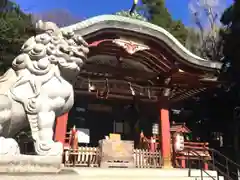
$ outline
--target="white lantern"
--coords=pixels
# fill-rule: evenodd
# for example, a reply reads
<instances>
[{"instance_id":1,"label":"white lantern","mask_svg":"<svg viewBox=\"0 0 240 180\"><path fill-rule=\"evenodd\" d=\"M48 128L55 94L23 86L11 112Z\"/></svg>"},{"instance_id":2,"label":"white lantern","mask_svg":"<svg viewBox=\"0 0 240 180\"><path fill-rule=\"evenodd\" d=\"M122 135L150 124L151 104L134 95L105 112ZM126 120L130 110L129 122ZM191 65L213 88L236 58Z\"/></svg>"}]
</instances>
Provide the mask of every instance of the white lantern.
<instances>
[{"instance_id":1,"label":"white lantern","mask_svg":"<svg viewBox=\"0 0 240 180\"><path fill-rule=\"evenodd\" d=\"M175 151L182 151L184 148L184 139L183 135L182 135L178 133L179 134L176 134L174 143L174 147Z\"/></svg>"},{"instance_id":2,"label":"white lantern","mask_svg":"<svg viewBox=\"0 0 240 180\"><path fill-rule=\"evenodd\" d=\"M152 126L152 134L154 135L158 135L159 133L159 125L156 123L155 122Z\"/></svg>"}]
</instances>

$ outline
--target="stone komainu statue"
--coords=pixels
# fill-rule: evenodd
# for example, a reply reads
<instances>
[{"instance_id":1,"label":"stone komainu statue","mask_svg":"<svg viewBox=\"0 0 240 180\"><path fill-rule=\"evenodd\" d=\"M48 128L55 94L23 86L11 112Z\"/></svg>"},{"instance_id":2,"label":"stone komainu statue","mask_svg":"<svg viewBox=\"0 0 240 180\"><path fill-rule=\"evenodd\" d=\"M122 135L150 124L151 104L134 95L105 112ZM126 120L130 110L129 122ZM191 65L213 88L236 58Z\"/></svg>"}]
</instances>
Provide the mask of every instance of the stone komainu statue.
<instances>
[{"instance_id":1,"label":"stone komainu statue","mask_svg":"<svg viewBox=\"0 0 240 180\"><path fill-rule=\"evenodd\" d=\"M21 54L14 59L12 63L12 67L0 78L0 135L9 138L13 137L16 133L30 125L35 150L38 155L58 155L62 153L63 148L61 142L53 142L53 127L56 117L70 110L74 101L74 91L71 83L79 72L86 58L87 53L89 52L88 45L81 36L76 35L71 31L62 31L54 23L38 21L37 27L41 34L30 38L25 42L21 49ZM8 142L14 142L2 138L0 142L0 155L9 152L8 149L16 146Z\"/></svg>"}]
</instances>

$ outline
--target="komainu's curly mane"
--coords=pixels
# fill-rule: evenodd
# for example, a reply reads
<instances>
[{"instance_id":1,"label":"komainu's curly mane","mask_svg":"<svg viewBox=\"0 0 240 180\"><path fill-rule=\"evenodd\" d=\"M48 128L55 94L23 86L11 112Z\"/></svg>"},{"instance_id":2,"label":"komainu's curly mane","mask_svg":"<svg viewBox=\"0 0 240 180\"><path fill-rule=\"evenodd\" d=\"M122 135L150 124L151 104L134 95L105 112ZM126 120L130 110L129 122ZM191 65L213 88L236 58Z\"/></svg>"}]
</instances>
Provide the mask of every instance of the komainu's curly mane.
<instances>
[{"instance_id":1,"label":"komainu's curly mane","mask_svg":"<svg viewBox=\"0 0 240 180\"><path fill-rule=\"evenodd\" d=\"M21 54L14 59L12 63L12 68L7 71L0 79L0 94L6 94L9 89L12 97L15 97L19 100L13 89L17 89L17 86L22 85L27 82L30 83L31 87L35 87L37 88L35 92L33 92L36 96L39 91L40 86L48 81L54 76L62 76L61 69L64 72L68 71L66 74L75 72L76 73L80 71L80 68L84 61L89 50L88 45L80 36L76 35L71 31L62 31L53 23L49 22L45 22L39 21L37 26L43 33L39 34L28 39L23 45L21 49Z\"/></svg>"}]
</instances>

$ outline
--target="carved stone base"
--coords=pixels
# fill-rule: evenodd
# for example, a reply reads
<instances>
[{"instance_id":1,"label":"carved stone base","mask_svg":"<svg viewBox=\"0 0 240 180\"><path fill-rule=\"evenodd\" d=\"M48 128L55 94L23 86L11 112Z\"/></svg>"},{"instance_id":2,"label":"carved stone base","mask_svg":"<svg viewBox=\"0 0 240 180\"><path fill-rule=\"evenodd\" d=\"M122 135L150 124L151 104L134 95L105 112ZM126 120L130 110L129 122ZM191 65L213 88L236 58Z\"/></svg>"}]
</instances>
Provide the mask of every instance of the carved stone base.
<instances>
[{"instance_id":1,"label":"carved stone base","mask_svg":"<svg viewBox=\"0 0 240 180\"><path fill-rule=\"evenodd\" d=\"M0 174L3 173L57 173L61 171L62 165L62 156L46 156L26 155L18 155L14 156L6 155L0 155Z\"/></svg>"},{"instance_id":2,"label":"carved stone base","mask_svg":"<svg viewBox=\"0 0 240 180\"><path fill-rule=\"evenodd\" d=\"M63 153L63 144L60 142L56 142L52 141L48 142L40 141L36 141L34 144L35 150L38 155L43 156L61 156Z\"/></svg>"}]
</instances>

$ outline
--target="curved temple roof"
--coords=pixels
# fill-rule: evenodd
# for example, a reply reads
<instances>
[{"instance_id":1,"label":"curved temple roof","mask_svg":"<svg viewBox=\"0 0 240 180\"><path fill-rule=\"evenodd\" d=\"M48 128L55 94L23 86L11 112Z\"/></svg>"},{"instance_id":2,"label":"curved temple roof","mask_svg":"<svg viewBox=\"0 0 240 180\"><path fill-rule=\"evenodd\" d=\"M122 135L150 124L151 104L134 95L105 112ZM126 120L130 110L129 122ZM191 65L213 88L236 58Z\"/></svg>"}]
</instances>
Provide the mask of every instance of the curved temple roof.
<instances>
[{"instance_id":1,"label":"curved temple roof","mask_svg":"<svg viewBox=\"0 0 240 180\"><path fill-rule=\"evenodd\" d=\"M146 22L117 15L100 15L102 16L97 16L86 20L76 24L67 27L61 28L64 30L72 30L79 33L83 36L86 36L90 34L101 30L108 29L125 30L131 32L138 33L155 38L155 39L164 43L175 52L179 56L183 59L188 63L211 70L221 70L222 63L210 61L202 58L192 53L188 50L174 37L170 33L164 29L156 25Z\"/></svg>"}]
</instances>

